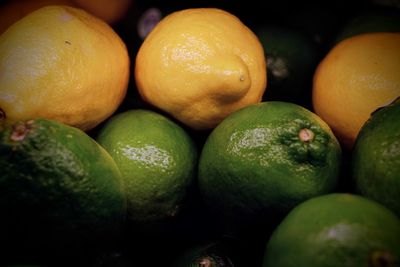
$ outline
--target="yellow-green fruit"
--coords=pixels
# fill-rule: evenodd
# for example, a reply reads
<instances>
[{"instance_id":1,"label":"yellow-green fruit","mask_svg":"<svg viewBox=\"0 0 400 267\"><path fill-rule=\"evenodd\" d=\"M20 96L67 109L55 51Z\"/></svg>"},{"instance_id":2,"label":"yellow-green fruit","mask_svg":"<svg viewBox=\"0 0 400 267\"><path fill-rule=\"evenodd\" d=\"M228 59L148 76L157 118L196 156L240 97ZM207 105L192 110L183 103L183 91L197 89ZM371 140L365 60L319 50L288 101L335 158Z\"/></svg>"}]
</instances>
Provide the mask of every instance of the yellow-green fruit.
<instances>
[{"instance_id":1,"label":"yellow-green fruit","mask_svg":"<svg viewBox=\"0 0 400 267\"><path fill-rule=\"evenodd\" d=\"M335 267L339 266L346 267L399 267L400 253L400 220L393 212L378 203L356 195L337 193L316 197L302 203L292 210L276 229L268 242L265 253L263 267L304 267L308 266L319 267Z\"/></svg>"},{"instance_id":2,"label":"yellow-green fruit","mask_svg":"<svg viewBox=\"0 0 400 267\"><path fill-rule=\"evenodd\" d=\"M280 102L264 102L259 104L246 107L232 114L214 129L208 138L202 150L199 165L199 188L208 206L222 214L229 216L236 214L242 220L249 218L265 218L271 212L285 213L299 203L309 198L333 191L336 185L340 167L341 151L338 142L327 125L320 118L310 111L295 104Z\"/></svg>"},{"instance_id":3,"label":"yellow-green fruit","mask_svg":"<svg viewBox=\"0 0 400 267\"><path fill-rule=\"evenodd\" d=\"M110 119L100 131L97 141L111 154L121 171L126 188L128 203L128 213L130 221L139 224L153 223L173 218L179 213L190 186L193 182L197 158L196 147L187 133L177 124L165 116L149 110L131 110L119 114Z\"/></svg>"},{"instance_id":4,"label":"yellow-green fruit","mask_svg":"<svg viewBox=\"0 0 400 267\"><path fill-rule=\"evenodd\" d=\"M109 154L98 144L81 130L48 119L37 119L18 122L14 124L0 124L0 212L2 216L0 223L0 232L2 240L7 244L7 249L18 249L22 259L24 252L35 251L39 253L54 251L62 252L64 247L75 248L88 244L107 243L109 238L115 238L120 232L125 218L126 208L126 201L120 173L116 164Z\"/></svg>"},{"instance_id":5,"label":"yellow-green fruit","mask_svg":"<svg viewBox=\"0 0 400 267\"><path fill-rule=\"evenodd\" d=\"M400 99L397 102L380 109L373 113L371 117L363 126L356 140L355 146L352 155L352 176L357 192L364 196L372 199L383 204L394 211L400 217L400 125L399 121L400 117Z\"/></svg>"}]
</instances>

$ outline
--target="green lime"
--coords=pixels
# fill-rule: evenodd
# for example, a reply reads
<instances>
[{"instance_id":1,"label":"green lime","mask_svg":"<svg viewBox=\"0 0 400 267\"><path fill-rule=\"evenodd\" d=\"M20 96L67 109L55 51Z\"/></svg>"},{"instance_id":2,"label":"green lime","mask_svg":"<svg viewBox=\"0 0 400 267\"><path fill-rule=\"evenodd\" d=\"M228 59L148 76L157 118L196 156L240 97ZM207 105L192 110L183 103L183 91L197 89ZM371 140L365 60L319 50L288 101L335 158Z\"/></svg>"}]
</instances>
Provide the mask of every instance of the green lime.
<instances>
[{"instance_id":1,"label":"green lime","mask_svg":"<svg viewBox=\"0 0 400 267\"><path fill-rule=\"evenodd\" d=\"M328 126L316 115L310 111L298 105L292 103L271 101L249 106L230 115L211 132L202 150L199 165L199 185L200 191L207 205L217 213L227 217L227 221L243 222L248 219L250 223L274 213L284 214L299 203L309 198L330 192L335 189L340 168L341 150L338 142Z\"/></svg>"},{"instance_id":2,"label":"green lime","mask_svg":"<svg viewBox=\"0 0 400 267\"><path fill-rule=\"evenodd\" d=\"M311 88L312 76L319 59L315 43L306 35L300 32L292 30L288 28L275 26L259 26L256 33L264 48L267 62L267 67L268 87L264 95L264 99L268 101L286 101L304 105L311 99Z\"/></svg>"},{"instance_id":3,"label":"green lime","mask_svg":"<svg viewBox=\"0 0 400 267\"><path fill-rule=\"evenodd\" d=\"M111 154L121 171L126 189L128 204L128 213L129 221L138 225L142 225L160 222L176 217L183 205L189 189L193 183L197 161L197 154L196 147L190 137L181 126L165 116L150 110L137 109L120 113L110 119L100 131L97 140Z\"/></svg>"},{"instance_id":4,"label":"green lime","mask_svg":"<svg viewBox=\"0 0 400 267\"><path fill-rule=\"evenodd\" d=\"M358 13L352 16L347 20L339 31L333 43L336 44L345 39L359 34L375 32L400 32L400 11L396 9L392 8L380 8L376 7L371 10L365 10Z\"/></svg>"},{"instance_id":5,"label":"green lime","mask_svg":"<svg viewBox=\"0 0 400 267\"><path fill-rule=\"evenodd\" d=\"M352 177L357 192L364 196L372 199L383 204L394 211L400 217L400 125L399 121L400 115L400 99L395 102L374 112L370 118L363 126L356 140L355 146L352 155Z\"/></svg>"},{"instance_id":6,"label":"green lime","mask_svg":"<svg viewBox=\"0 0 400 267\"><path fill-rule=\"evenodd\" d=\"M40 119L0 125L0 212L2 216L0 223L0 234L3 242L8 244L7 248L12 250L14 245L22 255L22 247L29 251L52 254L43 247L62 253L65 248L75 248L89 244L106 243L120 233L125 218L126 206L126 201L120 173L116 164L107 152L83 131L51 120Z\"/></svg>"},{"instance_id":7,"label":"green lime","mask_svg":"<svg viewBox=\"0 0 400 267\"><path fill-rule=\"evenodd\" d=\"M265 253L263 267L304 267L308 266L319 267L335 267L339 266L346 267L397 267L400 263L400 220L395 214L385 207L375 202L359 196L343 193L334 193L313 198L302 203L293 209L274 231L268 242Z\"/></svg>"}]
</instances>

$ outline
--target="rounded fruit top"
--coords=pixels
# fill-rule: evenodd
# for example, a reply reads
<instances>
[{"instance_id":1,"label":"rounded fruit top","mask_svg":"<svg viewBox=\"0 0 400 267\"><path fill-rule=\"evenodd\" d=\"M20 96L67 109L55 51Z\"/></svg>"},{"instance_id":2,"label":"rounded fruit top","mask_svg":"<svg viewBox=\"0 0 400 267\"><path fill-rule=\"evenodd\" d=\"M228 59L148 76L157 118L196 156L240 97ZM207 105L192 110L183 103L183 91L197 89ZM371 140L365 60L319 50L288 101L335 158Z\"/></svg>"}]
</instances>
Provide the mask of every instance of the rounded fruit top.
<instances>
[{"instance_id":1,"label":"rounded fruit top","mask_svg":"<svg viewBox=\"0 0 400 267\"><path fill-rule=\"evenodd\" d=\"M209 129L215 127L221 120L234 111L247 105L261 101L262 96L266 87L266 66L263 48L255 34L234 15L220 9L212 8L194 8L174 12L163 18L148 35L141 46L136 56L135 79L140 95L148 102L173 116L185 124L195 129Z\"/></svg>"},{"instance_id":2,"label":"rounded fruit top","mask_svg":"<svg viewBox=\"0 0 400 267\"><path fill-rule=\"evenodd\" d=\"M0 109L3 119L12 122L40 117L56 120L86 130L93 128L112 114L117 108L125 96L129 78L129 57L124 43L111 27L101 20L80 9L66 6L46 6L35 11L24 17L15 23L5 32L0 37Z\"/></svg>"},{"instance_id":3,"label":"rounded fruit top","mask_svg":"<svg viewBox=\"0 0 400 267\"><path fill-rule=\"evenodd\" d=\"M200 156L199 169L199 183L200 191L208 205L220 214L244 215L239 218L244 221L247 216L251 220L260 216L264 218L275 213L281 215L286 213L297 204L311 197L333 191L336 185L340 167L341 150L339 144L328 126L316 115L310 111L295 104L284 102L276 102L272 101L252 105L235 112L222 121L212 132L207 139Z\"/></svg>"},{"instance_id":4,"label":"rounded fruit top","mask_svg":"<svg viewBox=\"0 0 400 267\"><path fill-rule=\"evenodd\" d=\"M0 168L2 172L0 176L0 211L4 216L0 223L0 230L1 234L10 249L14 243L22 250L27 246L28 251L47 248L57 250L65 247L78 247L82 244L93 244L90 242L116 237L121 229L125 218L126 208L126 200L120 172L116 164L109 154L103 148L84 132L76 128L49 119L36 119L9 124L0 124Z\"/></svg>"},{"instance_id":5,"label":"rounded fruit top","mask_svg":"<svg viewBox=\"0 0 400 267\"><path fill-rule=\"evenodd\" d=\"M373 113L368 121L362 127L356 140L352 154L351 168L352 178L357 192L386 206L392 210L400 217L400 125L399 121L400 117L400 98L393 103L379 109Z\"/></svg>"},{"instance_id":6,"label":"rounded fruit top","mask_svg":"<svg viewBox=\"0 0 400 267\"><path fill-rule=\"evenodd\" d=\"M197 149L190 137L179 125L164 115L148 110L139 109L126 111L111 118L100 131L97 140L110 154L116 162L121 172L125 184L128 202L128 220L142 226L146 224L161 222L176 217L182 208L189 189L193 183L197 161Z\"/></svg>"},{"instance_id":7,"label":"rounded fruit top","mask_svg":"<svg viewBox=\"0 0 400 267\"><path fill-rule=\"evenodd\" d=\"M341 266L346 267L372 267L397 266L400 258L400 220L395 214L380 204L360 196L344 193L334 193L313 198L302 203L294 208L277 227L268 242L265 253L263 267L285 267L304 266L327 267Z\"/></svg>"},{"instance_id":8,"label":"rounded fruit top","mask_svg":"<svg viewBox=\"0 0 400 267\"><path fill-rule=\"evenodd\" d=\"M319 64L314 75L312 100L314 110L332 129L338 139L347 149L351 149L362 126L368 119L374 110L391 102L400 95L400 33L370 33L358 35L345 39L330 50L326 56Z\"/></svg>"}]
</instances>

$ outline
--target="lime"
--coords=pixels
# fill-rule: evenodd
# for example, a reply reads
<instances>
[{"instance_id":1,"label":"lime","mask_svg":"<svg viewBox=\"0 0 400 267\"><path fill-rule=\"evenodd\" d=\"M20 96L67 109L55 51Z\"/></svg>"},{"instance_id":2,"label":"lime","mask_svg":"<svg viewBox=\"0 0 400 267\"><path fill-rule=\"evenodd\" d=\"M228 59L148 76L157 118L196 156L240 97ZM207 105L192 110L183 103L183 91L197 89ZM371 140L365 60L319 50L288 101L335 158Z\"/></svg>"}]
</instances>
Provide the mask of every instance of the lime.
<instances>
[{"instance_id":1,"label":"lime","mask_svg":"<svg viewBox=\"0 0 400 267\"><path fill-rule=\"evenodd\" d=\"M330 192L335 189L340 166L341 154L340 146L328 126L320 118L310 111L298 105L292 103L271 101L249 106L234 113L228 117L212 131L205 143L200 157L199 168L199 185L200 191L206 203L210 208L223 216L228 221L255 221L272 213L284 214L299 203L311 197Z\"/></svg>"},{"instance_id":2,"label":"lime","mask_svg":"<svg viewBox=\"0 0 400 267\"><path fill-rule=\"evenodd\" d=\"M197 155L196 146L182 127L167 117L153 111L141 109L124 111L116 115L109 120L99 132L97 140L110 154L115 160L121 171L126 188L128 204L128 218L130 222L139 225L155 223L176 217L183 205L184 200L190 187L193 183L197 161Z\"/></svg>"},{"instance_id":3,"label":"lime","mask_svg":"<svg viewBox=\"0 0 400 267\"><path fill-rule=\"evenodd\" d=\"M66 249L73 249L85 246L109 243L110 239L114 239L121 231L125 217L126 207L126 201L120 173L116 164L107 152L83 131L52 120L44 119L17 122L13 124L0 124L0 212L2 216L0 223L0 234L9 251L21 254L27 253L51 255L50 251L57 253L68 253Z\"/></svg>"},{"instance_id":4,"label":"lime","mask_svg":"<svg viewBox=\"0 0 400 267\"><path fill-rule=\"evenodd\" d=\"M279 225L275 230L268 242L265 253L263 267L301 267L305 266L322 267L335 267L339 266L348 267L368 267L399 266L400 252L400 220L395 214L380 204L359 196L343 193L335 193L321 196L305 201L292 210Z\"/></svg>"},{"instance_id":5,"label":"lime","mask_svg":"<svg viewBox=\"0 0 400 267\"><path fill-rule=\"evenodd\" d=\"M363 126L356 140L355 146L352 155L352 175L355 185L356 191L364 196L372 199L385 205L392 210L400 217L400 123L398 123L400 116L400 99L395 102L374 112L370 118Z\"/></svg>"}]
</instances>

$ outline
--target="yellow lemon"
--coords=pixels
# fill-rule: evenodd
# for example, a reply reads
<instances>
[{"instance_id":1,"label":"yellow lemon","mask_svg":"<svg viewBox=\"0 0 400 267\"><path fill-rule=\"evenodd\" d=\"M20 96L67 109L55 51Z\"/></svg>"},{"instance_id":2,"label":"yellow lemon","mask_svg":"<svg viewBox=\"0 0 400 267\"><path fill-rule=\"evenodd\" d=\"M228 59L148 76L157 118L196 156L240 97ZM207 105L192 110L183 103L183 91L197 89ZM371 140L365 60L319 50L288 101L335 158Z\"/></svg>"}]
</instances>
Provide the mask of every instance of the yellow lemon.
<instances>
[{"instance_id":1,"label":"yellow lemon","mask_svg":"<svg viewBox=\"0 0 400 267\"><path fill-rule=\"evenodd\" d=\"M145 101L170 114L183 123L194 129L209 129L214 127L224 118L232 112L250 104L260 102L266 87L266 65L263 47L255 34L234 15L223 10L214 8L192 8L174 12L163 18L148 35L142 44L137 54L135 69L135 80L140 94Z\"/></svg>"},{"instance_id":2,"label":"yellow lemon","mask_svg":"<svg viewBox=\"0 0 400 267\"><path fill-rule=\"evenodd\" d=\"M15 23L5 32L0 37L0 118L10 121L22 120L39 117L57 120L70 125L86 130L91 129L110 116L117 108L125 96L129 79L129 57L125 44L108 24L80 9L66 6L48 6L36 10Z\"/></svg>"},{"instance_id":3,"label":"yellow lemon","mask_svg":"<svg viewBox=\"0 0 400 267\"><path fill-rule=\"evenodd\" d=\"M373 111L391 102L400 95L400 33L370 33L355 36L342 41L332 48L319 65L314 75L312 100L315 112L330 126L341 143L348 149L352 148L355 140L362 126L368 119Z\"/></svg>"}]
</instances>

